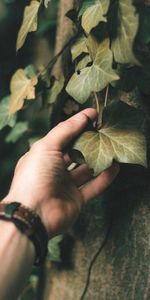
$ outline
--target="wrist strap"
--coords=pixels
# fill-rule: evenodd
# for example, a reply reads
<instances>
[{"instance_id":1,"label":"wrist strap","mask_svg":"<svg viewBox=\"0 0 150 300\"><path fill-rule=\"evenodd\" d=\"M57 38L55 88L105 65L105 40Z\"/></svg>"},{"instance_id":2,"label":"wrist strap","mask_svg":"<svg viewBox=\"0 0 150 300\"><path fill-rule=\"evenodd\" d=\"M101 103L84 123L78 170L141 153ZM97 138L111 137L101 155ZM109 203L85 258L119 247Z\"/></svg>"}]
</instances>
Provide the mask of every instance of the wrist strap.
<instances>
[{"instance_id":1,"label":"wrist strap","mask_svg":"<svg viewBox=\"0 0 150 300\"><path fill-rule=\"evenodd\" d=\"M13 222L19 230L29 238L33 243L35 247L36 252L36 256L35 260L34 265L38 266L44 263L45 258L47 254L48 236L48 234L39 216L35 212L19 203L20 202L5 203L1 202L0 205L0 219Z\"/></svg>"}]
</instances>

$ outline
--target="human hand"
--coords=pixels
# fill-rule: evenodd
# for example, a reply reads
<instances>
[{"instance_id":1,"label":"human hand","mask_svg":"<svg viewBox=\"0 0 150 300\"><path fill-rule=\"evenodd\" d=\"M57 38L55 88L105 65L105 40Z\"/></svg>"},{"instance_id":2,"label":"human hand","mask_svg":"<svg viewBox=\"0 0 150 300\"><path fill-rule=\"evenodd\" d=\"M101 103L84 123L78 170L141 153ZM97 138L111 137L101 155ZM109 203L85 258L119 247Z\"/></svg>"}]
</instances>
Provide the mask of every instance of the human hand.
<instances>
[{"instance_id":1,"label":"human hand","mask_svg":"<svg viewBox=\"0 0 150 300\"><path fill-rule=\"evenodd\" d=\"M59 124L54 128L43 138L34 144L31 148L19 161L16 167L11 187L8 196L3 200L6 202L18 201L36 211L40 216L50 236L51 237L68 230L77 218L83 205L103 192L110 184L119 172L119 166L115 164L100 175L94 179L92 179L92 171L85 164L78 167L71 172L67 171L67 167L70 163L70 159L65 151L66 147L72 139L78 135L86 126L89 118L94 121L97 115L95 109L85 109L85 110L75 115L66 121Z\"/></svg>"}]
</instances>

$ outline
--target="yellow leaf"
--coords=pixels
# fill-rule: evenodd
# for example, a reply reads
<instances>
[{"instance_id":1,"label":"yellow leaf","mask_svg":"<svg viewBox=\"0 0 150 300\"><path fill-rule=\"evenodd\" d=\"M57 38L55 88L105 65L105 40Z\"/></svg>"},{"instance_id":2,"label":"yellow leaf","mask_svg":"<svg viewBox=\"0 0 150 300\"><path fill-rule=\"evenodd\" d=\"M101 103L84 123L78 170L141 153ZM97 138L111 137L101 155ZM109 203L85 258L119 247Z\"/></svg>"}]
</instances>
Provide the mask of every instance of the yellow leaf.
<instances>
[{"instance_id":1,"label":"yellow leaf","mask_svg":"<svg viewBox=\"0 0 150 300\"><path fill-rule=\"evenodd\" d=\"M85 31L85 32L89 34L91 30L95 27L101 22L106 22L107 20L105 16L107 12L109 5L110 0L104 0L100 1L97 1L99 2L87 8L82 17L82 26Z\"/></svg>"},{"instance_id":2,"label":"yellow leaf","mask_svg":"<svg viewBox=\"0 0 150 300\"><path fill-rule=\"evenodd\" d=\"M80 70L85 68L89 63L93 63L92 62L90 55L86 55L86 56L82 58L76 66L75 69L75 71L80 71Z\"/></svg>"},{"instance_id":3,"label":"yellow leaf","mask_svg":"<svg viewBox=\"0 0 150 300\"><path fill-rule=\"evenodd\" d=\"M28 78L26 75L24 70L20 69L19 68L13 76L11 80L10 88L11 92L11 98L9 110L9 116L13 115L14 113L22 108L25 99L29 100L35 98L35 85L36 85L38 81L36 76L31 77L33 78Z\"/></svg>"},{"instance_id":4,"label":"yellow leaf","mask_svg":"<svg viewBox=\"0 0 150 300\"><path fill-rule=\"evenodd\" d=\"M36 31L37 29L37 16L40 5L40 2L35 0L32 0L30 4L30 5L25 7L23 21L20 29L18 35L16 49L17 51L22 47L24 43L28 33L31 32Z\"/></svg>"},{"instance_id":5,"label":"yellow leaf","mask_svg":"<svg viewBox=\"0 0 150 300\"><path fill-rule=\"evenodd\" d=\"M73 62L80 54L84 53L88 53L87 45L86 44L86 38L84 37L82 37L78 39L72 47L71 50L72 58Z\"/></svg>"},{"instance_id":6,"label":"yellow leaf","mask_svg":"<svg viewBox=\"0 0 150 300\"><path fill-rule=\"evenodd\" d=\"M131 64L140 65L140 64L136 58L133 51L133 46L134 40L138 30L139 22L139 16L134 5L133 6L132 0L120 0L119 3L120 24L118 31L118 35L116 39L112 42L112 50L114 54L115 61L122 64L129 63Z\"/></svg>"},{"instance_id":7,"label":"yellow leaf","mask_svg":"<svg viewBox=\"0 0 150 300\"><path fill-rule=\"evenodd\" d=\"M50 90L50 93L48 99L48 103L52 104L56 102L54 101L56 101L58 96L61 92L64 86L65 79L63 75L61 76L60 77L58 81L57 79L54 83L54 84Z\"/></svg>"},{"instance_id":8,"label":"yellow leaf","mask_svg":"<svg viewBox=\"0 0 150 300\"><path fill-rule=\"evenodd\" d=\"M109 127L101 130L97 133L90 131L83 133L79 140L78 140L74 146L74 148L82 153L86 162L89 166L89 167L94 169L96 175L97 175L112 165L113 160L114 158L117 162L137 164L147 167L146 158L146 141L144 135L138 131L124 132L120 130Z\"/></svg>"},{"instance_id":9,"label":"yellow leaf","mask_svg":"<svg viewBox=\"0 0 150 300\"><path fill-rule=\"evenodd\" d=\"M147 167L147 148L146 139L142 131L143 126L144 122L144 117L143 113L139 110L132 107L120 101L113 101L103 110L103 117L102 126L100 130L86 131L78 138L73 146L73 150L78 150L82 155L85 161L89 166L89 167L94 169L95 176L97 175L112 165L113 161L114 160L118 162L125 163L138 164ZM79 153L75 151L72 154L73 161L78 163L80 158Z\"/></svg>"}]
</instances>

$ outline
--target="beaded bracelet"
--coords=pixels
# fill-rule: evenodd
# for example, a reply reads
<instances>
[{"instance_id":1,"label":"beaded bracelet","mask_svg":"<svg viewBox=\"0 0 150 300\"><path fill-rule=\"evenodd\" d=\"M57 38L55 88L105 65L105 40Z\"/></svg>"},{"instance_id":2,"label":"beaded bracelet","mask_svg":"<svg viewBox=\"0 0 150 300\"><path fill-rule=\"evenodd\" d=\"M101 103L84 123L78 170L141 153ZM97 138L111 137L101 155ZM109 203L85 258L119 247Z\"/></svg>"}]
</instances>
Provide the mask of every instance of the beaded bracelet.
<instances>
[{"instance_id":1,"label":"beaded bracelet","mask_svg":"<svg viewBox=\"0 0 150 300\"><path fill-rule=\"evenodd\" d=\"M5 203L1 202L0 205L0 219L3 220L9 221L14 223L16 227L32 241L35 247L36 252L36 256L34 264L36 266L38 266L44 263L47 254L48 238L48 234L39 216L35 212L19 203L20 202Z\"/></svg>"}]
</instances>

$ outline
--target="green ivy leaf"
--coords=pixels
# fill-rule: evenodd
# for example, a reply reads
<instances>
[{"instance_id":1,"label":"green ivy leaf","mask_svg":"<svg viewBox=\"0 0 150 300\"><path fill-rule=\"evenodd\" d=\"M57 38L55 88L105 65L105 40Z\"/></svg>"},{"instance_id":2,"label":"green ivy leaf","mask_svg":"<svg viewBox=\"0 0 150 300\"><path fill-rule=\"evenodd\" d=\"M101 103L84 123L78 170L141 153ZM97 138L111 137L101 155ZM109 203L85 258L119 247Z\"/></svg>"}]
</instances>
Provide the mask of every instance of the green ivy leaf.
<instances>
[{"instance_id":1,"label":"green ivy leaf","mask_svg":"<svg viewBox=\"0 0 150 300\"><path fill-rule=\"evenodd\" d=\"M86 10L86 9L95 4L99 2L99 0L84 0L81 8L79 13L79 17L81 17Z\"/></svg>"},{"instance_id":2,"label":"green ivy leaf","mask_svg":"<svg viewBox=\"0 0 150 300\"><path fill-rule=\"evenodd\" d=\"M148 64L146 67L142 68L139 69L137 74L136 75L137 86L138 86L141 91L145 94L150 95L150 67Z\"/></svg>"},{"instance_id":3,"label":"green ivy leaf","mask_svg":"<svg viewBox=\"0 0 150 300\"><path fill-rule=\"evenodd\" d=\"M91 48L90 51L92 54L93 62L92 66L84 68L80 72L76 72L71 78L66 88L67 93L70 95L77 101L82 104L88 99L90 95L93 91L96 92L100 91L103 89L111 82L120 78L112 68L112 64L113 58L112 53L109 47L109 39L105 39L99 46L96 42L94 42L90 44Z\"/></svg>"},{"instance_id":4,"label":"green ivy leaf","mask_svg":"<svg viewBox=\"0 0 150 300\"><path fill-rule=\"evenodd\" d=\"M39 278L39 277L35 275L31 275L29 279L29 283L30 282L33 289L36 290L37 286L38 286Z\"/></svg>"},{"instance_id":5,"label":"green ivy leaf","mask_svg":"<svg viewBox=\"0 0 150 300\"><path fill-rule=\"evenodd\" d=\"M125 63L129 63L134 65L138 65L140 64L136 58L133 52L133 45L135 37L136 36L139 24L139 16L135 8L132 3L132 0L120 0L119 3L119 11L120 25L118 29L118 36L112 43L112 50L114 54L115 61L123 64Z\"/></svg>"},{"instance_id":6,"label":"green ivy leaf","mask_svg":"<svg viewBox=\"0 0 150 300\"><path fill-rule=\"evenodd\" d=\"M56 101L58 96L62 90L64 86L64 80L65 82L64 76L61 76L59 80L55 80L54 84L51 89L48 97L48 103L52 104L56 102L54 101Z\"/></svg>"},{"instance_id":7,"label":"green ivy leaf","mask_svg":"<svg viewBox=\"0 0 150 300\"><path fill-rule=\"evenodd\" d=\"M7 125L11 127L13 127L15 125L16 121L16 115L13 115L13 117L9 118L8 114L9 114L10 98L8 95L7 97L3 98L0 102L0 130L6 126Z\"/></svg>"},{"instance_id":8,"label":"green ivy leaf","mask_svg":"<svg viewBox=\"0 0 150 300\"><path fill-rule=\"evenodd\" d=\"M88 53L87 45L86 42L86 38L84 37L82 37L78 39L72 47L71 49L72 59L73 61L79 56L83 53Z\"/></svg>"},{"instance_id":9,"label":"green ivy leaf","mask_svg":"<svg viewBox=\"0 0 150 300\"><path fill-rule=\"evenodd\" d=\"M146 44L150 43L150 22L149 24L150 20L150 7L148 11L148 9L145 9L144 13L141 13L141 18L142 22L141 20L140 25L138 36L138 37L142 43Z\"/></svg>"},{"instance_id":10,"label":"green ivy leaf","mask_svg":"<svg viewBox=\"0 0 150 300\"><path fill-rule=\"evenodd\" d=\"M120 77L120 80L113 82L112 85L113 87L127 92L131 91L136 87L137 83L137 75L139 72L139 67L135 66L131 66L122 64L118 64L117 69L118 73Z\"/></svg>"},{"instance_id":11,"label":"green ivy leaf","mask_svg":"<svg viewBox=\"0 0 150 300\"><path fill-rule=\"evenodd\" d=\"M89 34L91 30L97 26L100 22L107 22L107 18L105 16L108 10L110 2L110 0L103 0L101 1L97 1L97 3L96 4L91 6L87 8L82 17L82 19L81 23L83 28L87 34Z\"/></svg>"},{"instance_id":12,"label":"green ivy leaf","mask_svg":"<svg viewBox=\"0 0 150 300\"><path fill-rule=\"evenodd\" d=\"M28 65L24 70L25 73L28 78L32 78L32 77L36 76L36 71L34 65L30 64L32 65Z\"/></svg>"},{"instance_id":13,"label":"green ivy leaf","mask_svg":"<svg viewBox=\"0 0 150 300\"><path fill-rule=\"evenodd\" d=\"M48 4L52 1L50 0L44 0L44 4L46 8L48 8Z\"/></svg>"},{"instance_id":14,"label":"green ivy leaf","mask_svg":"<svg viewBox=\"0 0 150 300\"><path fill-rule=\"evenodd\" d=\"M97 175L112 165L113 160L124 163L128 163L137 164L147 167L146 148L146 140L143 134L140 129L142 122L141 112L119 101L120 102L114 102L104 110L103 124L102 128L98 131L86 131L78 138L73 147L73 149L80 151L89 167L94 169L95 176Z\"/></svg>"},{"instance_id":15,"label":"green ivy leaf","mask_svg":"<svg viewBox=\"0 0 150 300\"><path fill-rule=\"evenodd\" d=\"M78 71L85 68L89 63L93 63L92 62L90 55L85 55L78 63L75 68L76 71Z\"/></svg>"},{"instance_id":16,"label":"green ivy leaf","mask_svg":"<svg viewBox=\"0 0 150 300\"><path fill-rule=\"evenodd\" d=\"M5 142L10 143L10 142L14 143L27 131L28 127L28 122L18 122L16 125L10 132L6 137L5 140Z\"/></svg>"},{"instance_id":17,"label":"green ivy leaf","mask_svg":"<svg viewBox=\"0 0 150 300\"><path fill-rule=\"evenodd\" d=\"M61 261L61 256L60 258L61 253L60 252L60 248L59 244L62 240L63 239L63 235L57 235L59 236L55 237L49 241L48 246L48 256L51 261L53 261L57 262Z\"/></svg>"}]
</instances>

